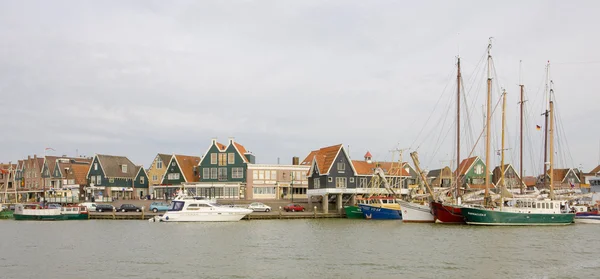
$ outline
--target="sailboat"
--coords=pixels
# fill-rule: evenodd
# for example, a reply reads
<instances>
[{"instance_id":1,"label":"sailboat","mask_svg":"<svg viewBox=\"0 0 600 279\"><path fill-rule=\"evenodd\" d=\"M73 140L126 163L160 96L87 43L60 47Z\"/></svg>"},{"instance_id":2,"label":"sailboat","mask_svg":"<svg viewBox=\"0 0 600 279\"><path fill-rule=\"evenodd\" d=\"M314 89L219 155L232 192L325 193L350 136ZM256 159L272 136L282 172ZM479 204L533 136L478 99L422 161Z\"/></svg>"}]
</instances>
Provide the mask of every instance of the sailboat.
<instances>
[{"instance_id":1,"label":"sailboat","mask_svg":"<svg viewBox=\"0 0 600 279\"><path fill-rule=\"evenodd\" d=\"M397 200L402 209L402 216L403 222L434 223L434 217L431 212L430 201L434 200L434 193L431 188L424 174L421 170L417 152L416 151L409 154L413 160L416 169L420 176L421 180L425 185L427 189L427 200L423 200L419 202L415 200L411 201Z\"/></svg>"},{"instance_id":2,"label":"sailboat","mask_svg":"<svg viewBox=\"0 0 600 279\"><path fill-rule=\"evenodd\" d=\"M552 99L552 94L550 94L549 111L548 110L550 121L549 129L550 145L550 199L541 200L535 199L519 198L513 199L511 205L505 205L503 196L506 191L504 183L504 170L502 170L500 183L502 187L500 207L498 208L493 206L488 202L485 203L486 207L482 208L472 207L463 207L461 211L467 224L478 225L567 225L573 223L575 214L562 211L562 205L568 203L565 201L554 200L553 175L553 156L554 150L553 146L554 120L554 105ZM488 78L488 105L490 96L489 87L492 81ZM487 128L489 137L489 126L490 108L488 107L488 126ZM489 155L489 148L486 148L486 156ZM504 142L504 132L501 140ZM488 182L486 179L486 194ZM503 131L504 129L504 118L503 120ZM504 167L504 161L501 166ZM550 93L553 93L551 88ZM503 109L505 105L504 101Z\"/></svg>"}]
</instances>

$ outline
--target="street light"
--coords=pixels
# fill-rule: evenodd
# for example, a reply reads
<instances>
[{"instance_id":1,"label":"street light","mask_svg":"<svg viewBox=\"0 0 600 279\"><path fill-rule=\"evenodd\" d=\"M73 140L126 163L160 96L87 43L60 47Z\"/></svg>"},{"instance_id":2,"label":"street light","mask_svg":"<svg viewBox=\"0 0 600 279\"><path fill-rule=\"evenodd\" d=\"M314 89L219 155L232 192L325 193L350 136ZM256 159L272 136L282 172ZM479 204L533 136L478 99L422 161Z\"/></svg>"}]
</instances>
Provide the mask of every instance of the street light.
<instances>
[{"instance_id":1,"label":"street light","mask_svg":"<svg viewBox=\"0 0 600 279\"><path fill-rule=\"evenodd\" d=\"M295 174L294 176L294 172L292 172L291 175L291 184L290 182L291 188L291 200L292 204L294 202L293 198L294 190L293 186L294 178Z\"/></svg>"}]
</instances>

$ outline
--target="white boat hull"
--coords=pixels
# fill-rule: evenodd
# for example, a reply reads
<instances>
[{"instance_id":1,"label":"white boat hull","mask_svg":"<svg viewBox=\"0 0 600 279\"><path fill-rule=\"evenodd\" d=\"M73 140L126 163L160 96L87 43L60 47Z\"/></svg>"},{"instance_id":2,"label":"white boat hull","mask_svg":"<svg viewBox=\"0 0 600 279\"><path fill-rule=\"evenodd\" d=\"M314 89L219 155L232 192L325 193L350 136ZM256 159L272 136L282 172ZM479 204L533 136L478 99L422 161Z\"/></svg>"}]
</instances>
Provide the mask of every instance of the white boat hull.
<instances>
[{"instance_id":1,"label":"white boat hull","mask_svg":"<svg viewBox=\"0 0 600 279\"><path fill-rule=\"evenodd\" d=\"M582 217L578 217L576 216L574 220L575 223L594 224L600 224L600 218L599 216L589 217L591 216Z\"/></svg>"},{"instance_id":2,"label":"white boat hull","mask_svg":"<svg viewBox=\"0 0 600 279\"><path fill-rule=\"evenodd\" d=\"M400 204L402 213L402 221L405 222L434 223L434 217L431 211L429 204L424 205L403 201L399 200L398 203Z\"/></svg>"},{"instance_id":3,"label":"white boat hull","mask_svg":"<svg viewBox=\"0 0 600 279\"><path fill-rule=\"evenodd\" d=\"M232 212L168 212L159 218L160 221L165 222L233 222L241 220L245 216L252 212L251 210L244 210L246 211Z\"/></svg>"}]
</instances>

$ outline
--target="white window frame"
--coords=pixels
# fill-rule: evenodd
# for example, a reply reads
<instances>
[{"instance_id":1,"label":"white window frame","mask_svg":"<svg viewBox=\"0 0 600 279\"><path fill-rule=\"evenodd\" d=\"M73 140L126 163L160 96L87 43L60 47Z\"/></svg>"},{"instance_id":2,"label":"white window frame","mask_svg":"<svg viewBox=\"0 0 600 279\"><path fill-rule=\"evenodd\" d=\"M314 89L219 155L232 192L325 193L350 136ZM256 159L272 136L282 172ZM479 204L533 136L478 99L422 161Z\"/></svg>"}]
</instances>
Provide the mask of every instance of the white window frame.
<instances>
[{"instance_id":1,"label":"white window frame","mask_svg":"<svg viewBox=\"0 0 600 279\"><path fill-rule=\"evenodd\" d=\"M162 169L163 167L163 162L161 158L160 157L157 159L156 168L158 169Z\"/></svg>"},{"instance_id":2,"label":"white window frame","mask_svg":"<svg viewBox=\"0 0 600 279\"><path fill-rule=\"evenodd\" d=\"M94 170L98 170L98 163L94 163Z\"/></svg>"},{"instance_id":3,"label":"white window frame","mask_svg":"<svg viewBox=\"0 0 600 279\"><path fill-rule=\"evenodd\" d=\"M210 179L217 179L218 175L217 170L217 168L211 168L210 171L211 169L211 174Z\"/></svg>"},{"instance_id":4,"label":"white window frame","mask_svg":"<svg viewBox=\"0 0 600 279\"><path fill-rule=\"evenodd\" d=\"M212 153L211 156L211 164L213 165L217 164L217 153Z\"/></svg>"},{"instance_id":5,"label":"white window frame","mask_svg":"<svg viewBox=\"0 0 600 279\"><path fill-rule=\"evenodd\" d=\"M203 168L202 174L202 178L206 179L210 179L210 168Z\"/></svg>"},{"instance_id":6,"label":"white window frame","mask_svg":"<svg viewBox=\"0 0 600 279\"><path fill-rule=\"evenodd\" d=\"M313 178L313 188L317 189L320 188L320 177L315 177L317 178Z\"/></svg>"},{"instance_id":7,"label":"white window frame","mask_svg":"<svg viewBox=\"0 0 600 279\"><path fill-rule=\"evenodd\" d=\"M338 171L343 171L341 172L345 171L345 163L343 162L339 162L338 161L337 166Z\"/></svg>"},{"instance_id":8,"label":"white window frame","mask_svg":"<svg viewBox=\"0 0 600 279\"><path fill-rule=\"evenodd\" d=\"M228 153L228 164L235 164L235 153Z\"/></svg>"},{"instance_id":9,"label":"white window frame","mask_svg":"<svg viewBox=\"0 0 600 279\"><path fill-rule=\"evenodd\" d=\"M336 188L347 188L347 181L346 177L336 177Z\"/></svg>"},{"instance_id":10,"label":"white window frame","mask_svg":"<svg viewBox=\"0 0 600 279\"><path fill-rule=\"evenodd\" d=\"M142 176L140 176L140 184L144 184L145 182L144 181L144 177Z\"/></svg>"},{"instance_id":11,"label":"white window frame","mask_svg":"<svg viewBox=\"0 0 600 279\"><path fill-rule=\"evenodd\" d=\"M124 164L122 166L121 164L121 169L122 173L127 173L127 166L128 165Z\"/></svg>"}]
</instances>

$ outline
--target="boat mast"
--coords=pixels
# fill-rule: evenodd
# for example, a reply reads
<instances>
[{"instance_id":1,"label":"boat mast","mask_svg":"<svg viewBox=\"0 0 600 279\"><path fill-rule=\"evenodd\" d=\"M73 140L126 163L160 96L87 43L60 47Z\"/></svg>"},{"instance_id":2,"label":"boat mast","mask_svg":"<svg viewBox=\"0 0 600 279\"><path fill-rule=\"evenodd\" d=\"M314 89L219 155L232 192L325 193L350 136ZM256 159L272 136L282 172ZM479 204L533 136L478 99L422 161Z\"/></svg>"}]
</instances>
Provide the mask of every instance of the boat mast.
<instances>
[{"instance_id":1,"label":"boat mast","mask_svg":"<svg viewBox=\"0 0 600 279\"><path fill-rule=\"evenodd\" d=\"M505 127L506 117L505 113L506 103L506 94L507 94L505 90L503 90L503 95L502 116L502 125L501 146L501 173L500 180L501 190L500 188L502 201L501 203L501 207L503 207L504 201L504 194L506 190L504 178L505 170L505 165L504 161L505 157L504 155L505 145Z\"/></svg>"},{"instance_id":2,"label":"boat mast","mask_svg":"<svg viewBox=\"0 0 600 279\"><path fill-rule=\"evenodd\" d=\"M460 57L458 57L457 66L457 121L456 129L457 145L457 150L456 148L457 156L457 162L456 166L458 171L461 161L460 160L460 94L461 78ZM455 197L457 201L460 194L459 187L459 182L460 174L457 170L455 181L456 181L456 188Z\"/></svg>"},{"instance_id":3,"label":"boat mast","mask_svg":"<svg viewBox=\"0 0 600 279\"><path fill-rule=\"evenodd\" d=\"M425 176L420 167L420 165L417 152L415 151L411 153L410 154L410 155L415 165L415 167L420 176L421 179L426 187L430 197L433 202L434 198L433 192Z\"/></svg>"},{"instance_id":4,"label":"boat mast","mask_svg":"<svg viewBox=\"0 0 600 279\"><path fill-rule=\"evenodd\" d=\"M550 114L550 125L549 129L550 145L550 162L549 166L550 170L549 169L550 175L550 199L554 200L555 199L555 195L553 185L554 180L553 177L554 168L553 168L554 140L554 105L550 94L550 100L549 104L550 108L549 112ZM550 93L552 93L552 89L550 89Z\"/></svg>"},{"instance_id":5,"label":"boat mast","mask_svg":"<svg viewBox=\"0 0 600 279\"><path fill-rule=\"evenodd\" d=\"M484 205L489 205L490 201L489 189L490 181L489 173L490 157L490 141L491 137L490 133L491 119L491 89L492 85L491 68L491 46L492 48L491 39L492 39L490 36L488 47L488 68L487 91L487 103L486 126L486 151L485 174L485 192Z\"/></svg>"},{"instance_id":6,"label":"boat mast","mask_svg":"<svg viewBox=\"0 0 600 279\"><path fill-rule=\"evenodd\" d=\"M548 151L548 147L547 149L548 141L548 121L549 111L548 106L543 114L545 117L545 124L544 145L544 160L543 165L544 163L543 172L543 182L545 188L547 186L546 181L547 167L548 157L547 159ZM550 68L549 60L546 69L546 79L545 92L548 92L549 66Z\"/></svg>"},{"instance_id":7,"label":"boat mast","mask_svg":"<svg viewBox=\"0 0 600 279\"><path fill-rule=\"evenodd\" d=\"M520 180L521 178L520 193L524 195L523 170L523 132L524 110L524 85L522 84L521 77L520 80L520 132Z\"/></svg>"}]
</instances>

